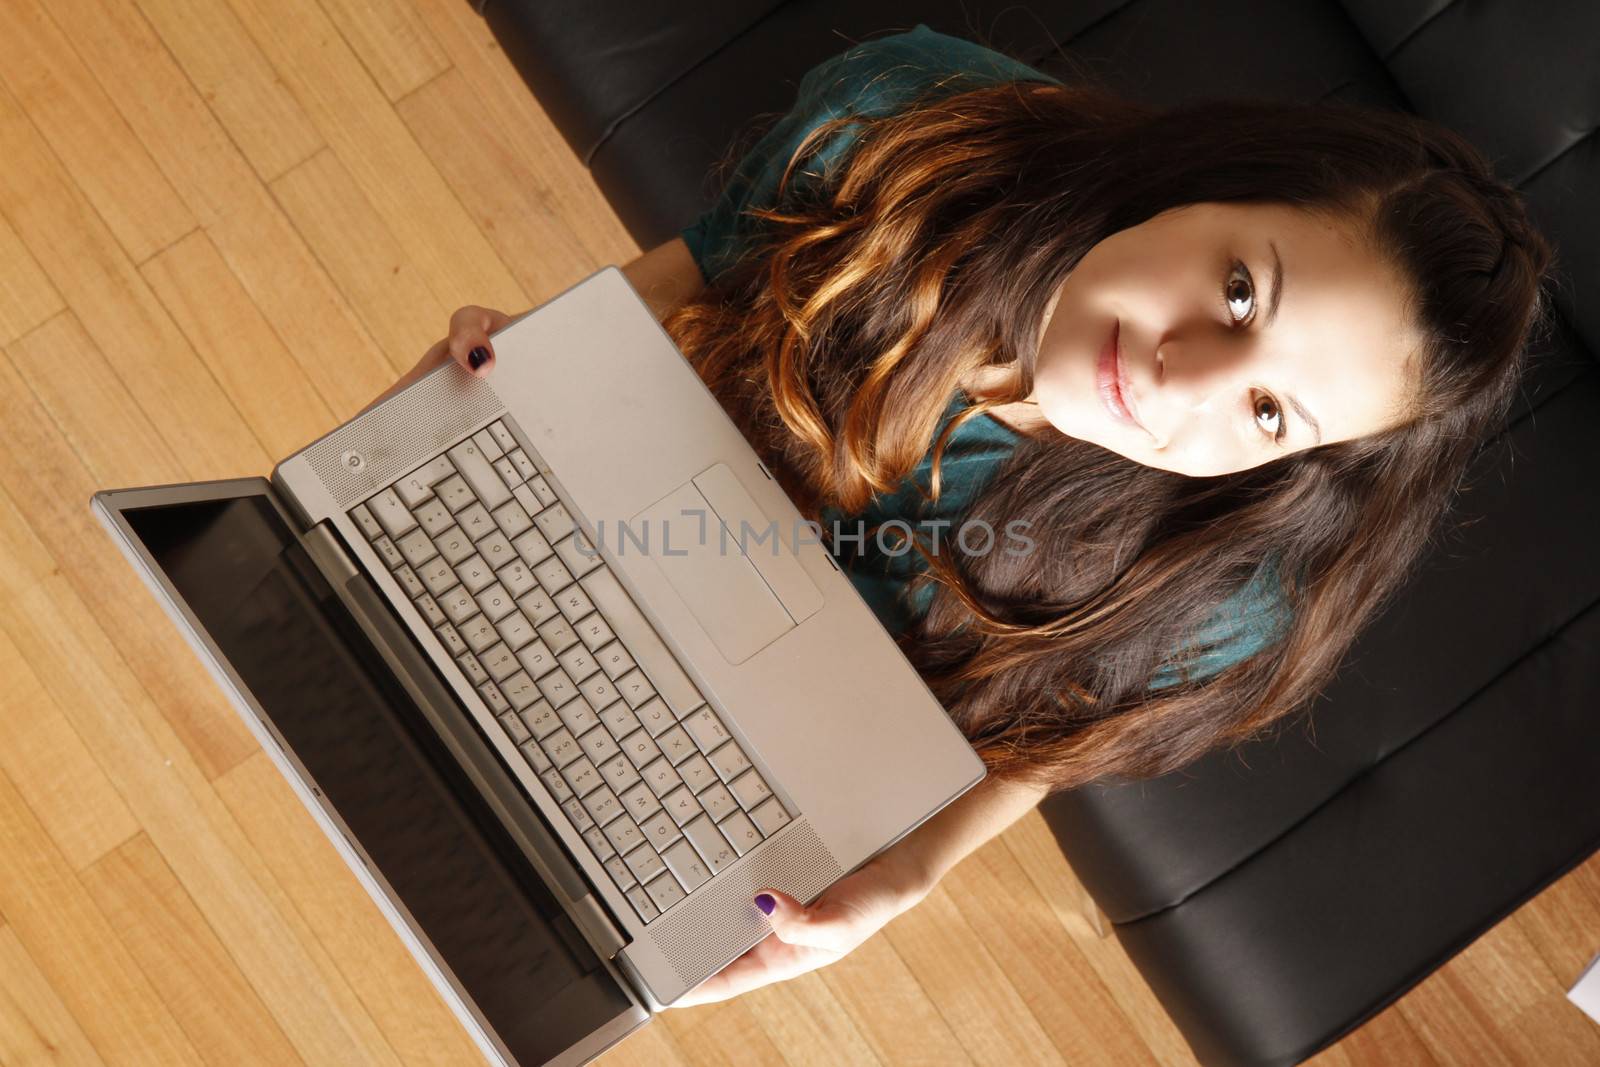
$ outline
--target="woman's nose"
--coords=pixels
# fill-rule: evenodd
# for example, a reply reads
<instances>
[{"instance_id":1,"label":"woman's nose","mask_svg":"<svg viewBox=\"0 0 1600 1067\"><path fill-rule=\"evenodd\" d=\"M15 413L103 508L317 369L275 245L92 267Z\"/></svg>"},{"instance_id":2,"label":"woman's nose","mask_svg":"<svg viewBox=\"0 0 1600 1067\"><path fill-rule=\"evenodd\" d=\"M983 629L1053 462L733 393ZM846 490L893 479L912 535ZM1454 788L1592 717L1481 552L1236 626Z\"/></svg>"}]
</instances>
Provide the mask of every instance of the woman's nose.
<instances>
[{"instance_id":1,"label":"woman's nose","mask_svg":"<svg viewBox=\"0 0 1600 1067\"><path fill-rule=\"evenodd\" d=\"M1182 445L1185 437L1216 418L1215 412L1224 410L1228 396L1247 387L1244 382L1249 356L1233 338L1204 337L1170 338L1159 345L1155 352L1153 381L1141 410L1141 417L1161 448Z\"/></svg>"}]
</instances>

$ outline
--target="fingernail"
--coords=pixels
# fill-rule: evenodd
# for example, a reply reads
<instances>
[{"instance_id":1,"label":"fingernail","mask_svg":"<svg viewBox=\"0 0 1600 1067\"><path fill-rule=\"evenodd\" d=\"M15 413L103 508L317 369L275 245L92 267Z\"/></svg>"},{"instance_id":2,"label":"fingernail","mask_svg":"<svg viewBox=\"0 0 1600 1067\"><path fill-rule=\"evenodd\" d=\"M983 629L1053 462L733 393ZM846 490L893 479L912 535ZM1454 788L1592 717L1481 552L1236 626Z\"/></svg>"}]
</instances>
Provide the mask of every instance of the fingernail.
<instances>
[{"instance_id":1,"label":"fingernail","mask_svg":"<svg viewBox=\"0 0 1600 1067\"><path fill-rule=\"evenodd\" d=\"M478 369L488 361L489 357L489 351L484 347L480 346L473 349L469 354L469 367L474 370Z\"/></svg>"},{"instance_id":2,"label":"fingernail","mask_svg":"<svg viewBox=\"0 0 1600 1067\"><path fill-rule=\"evenodd\" d=\"M776 905L776 901L771 895L763 893L756 896L755 901L756 906L766 915L770 915L774 912Z\"/></svg>"}]
</instances>

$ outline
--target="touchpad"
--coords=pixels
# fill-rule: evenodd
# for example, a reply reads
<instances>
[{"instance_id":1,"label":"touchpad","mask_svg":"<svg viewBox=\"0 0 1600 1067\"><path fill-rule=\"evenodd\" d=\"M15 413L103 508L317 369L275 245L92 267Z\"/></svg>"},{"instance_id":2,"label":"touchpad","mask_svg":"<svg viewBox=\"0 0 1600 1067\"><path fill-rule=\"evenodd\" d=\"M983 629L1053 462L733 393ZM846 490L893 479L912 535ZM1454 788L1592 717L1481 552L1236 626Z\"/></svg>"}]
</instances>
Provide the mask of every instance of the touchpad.
<instances>
[{"instance_id":1,"label":"touchpad","mask_svg":"<svg viewBox=\"0 0 1600 1067\"><path fill-rule=\"evenodd\" d=\"M726 464L718 463L633 517L617 547L622 556L637 551L653 560L730 664L741 663L821 608L824 599L791 549L797 532L766 516Z\"/></svg>"}]
</instances>

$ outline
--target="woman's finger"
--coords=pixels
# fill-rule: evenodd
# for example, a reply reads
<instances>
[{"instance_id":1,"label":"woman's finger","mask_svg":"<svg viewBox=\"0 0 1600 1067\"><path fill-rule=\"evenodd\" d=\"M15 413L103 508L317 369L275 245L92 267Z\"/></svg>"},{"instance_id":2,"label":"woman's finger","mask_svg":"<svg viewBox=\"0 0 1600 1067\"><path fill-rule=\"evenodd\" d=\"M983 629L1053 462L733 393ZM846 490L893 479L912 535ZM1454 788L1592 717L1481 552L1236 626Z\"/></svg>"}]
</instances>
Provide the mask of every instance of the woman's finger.
<instances>
[{"instance_id":1,"label":"woman's finger","mask_svg":"<svg viewBox=\"0 0 1600 1067\"><path fill-rule=\"evenodd\" d=\"M449 355L470 372L478 376L486 376L494 365L494 349L489 336L510 323L511 317L498 310L469 305L458 309L451 316L449 334L446 344Z\"/></svg>"}]
</instances>

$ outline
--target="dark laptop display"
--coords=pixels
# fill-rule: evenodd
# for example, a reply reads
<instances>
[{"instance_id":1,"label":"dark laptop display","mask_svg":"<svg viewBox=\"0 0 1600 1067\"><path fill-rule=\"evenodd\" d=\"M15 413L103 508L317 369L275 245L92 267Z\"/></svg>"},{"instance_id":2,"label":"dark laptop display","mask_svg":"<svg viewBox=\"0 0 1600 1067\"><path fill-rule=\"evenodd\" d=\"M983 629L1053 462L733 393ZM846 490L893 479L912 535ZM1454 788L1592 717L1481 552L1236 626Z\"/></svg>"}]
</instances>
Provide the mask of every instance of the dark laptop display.
<instances>
[{"instance_id":1,"label":"dark laptop display","mask_svg":"<svg viewBox=\"0 0 1600 1067\"><path fill-rule=\"evenodd\" d=\"M556 1056L627 1010L630 1001L480 798L334 593L266 496L251 496L126 510L124 514L135 533L415 919L473 1003L519 1062L539 1063Z\"/></svg>"}]
</instances>

